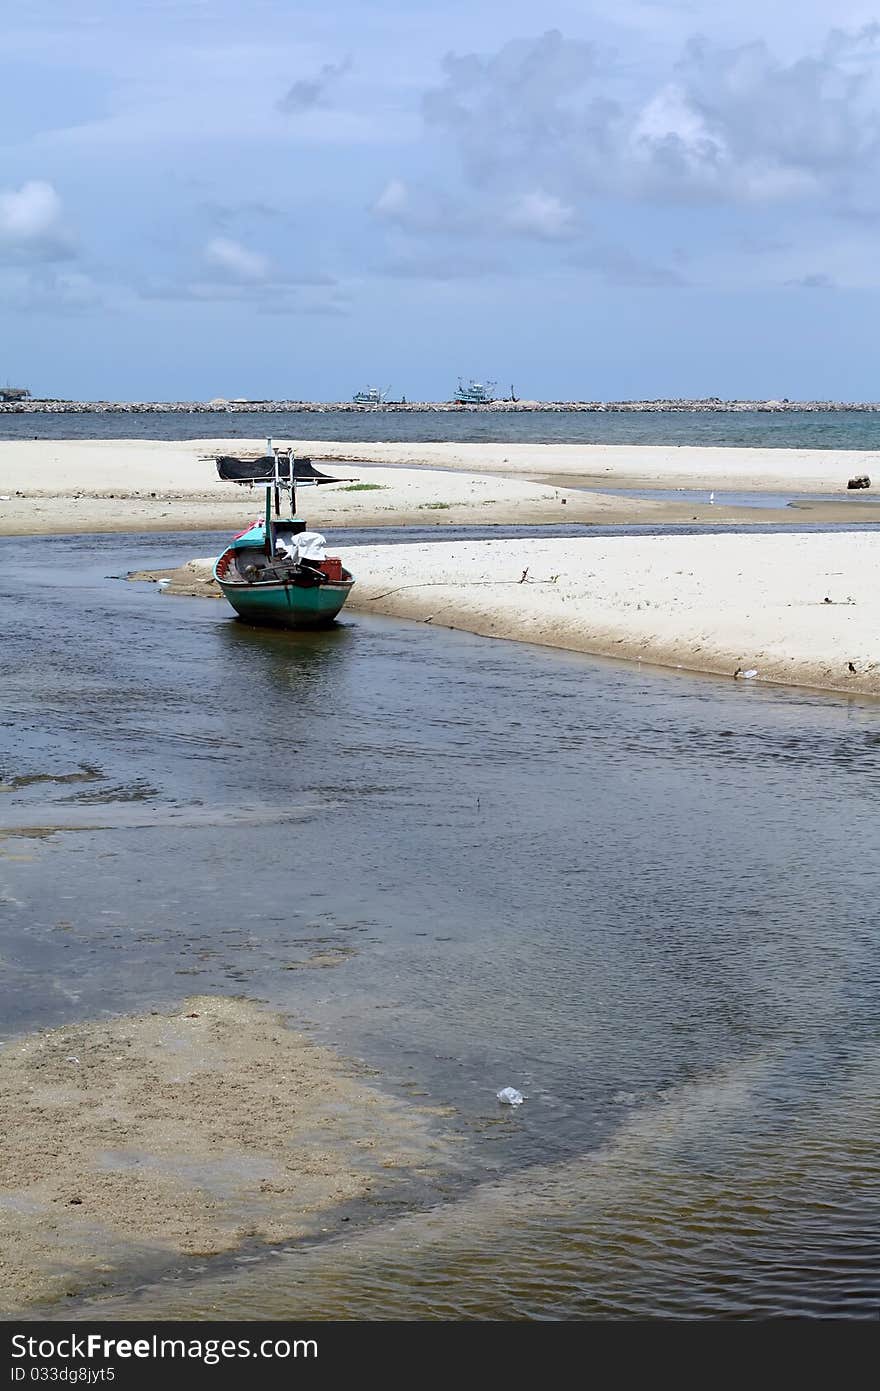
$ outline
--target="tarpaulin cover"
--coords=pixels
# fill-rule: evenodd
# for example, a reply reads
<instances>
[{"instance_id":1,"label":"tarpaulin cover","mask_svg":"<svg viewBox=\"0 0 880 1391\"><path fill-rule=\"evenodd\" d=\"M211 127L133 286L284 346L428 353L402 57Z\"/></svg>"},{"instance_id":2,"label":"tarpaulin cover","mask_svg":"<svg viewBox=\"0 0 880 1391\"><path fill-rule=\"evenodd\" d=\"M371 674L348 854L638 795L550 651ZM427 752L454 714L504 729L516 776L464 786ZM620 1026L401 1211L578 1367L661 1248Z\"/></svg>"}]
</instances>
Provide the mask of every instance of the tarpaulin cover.
<instances>
[{"instance_id":1,"label":"tarpaulin cover","mask_svg":"<svg viewBox=\"0 0 880 1391\"><path fill-rule=\"evenodd\" d=\"M241 458L234 456L221 456L216 458L217 473L223 481L247 482L269 484L275 480L275 460L270 454L253 459ZM314 467L309 458L298 458L293 460L293 482L329 483L343 481L322 473ZM285 455L278 455L278 476L285 481L290 480L290 459Z\"/></svg>"}]
</instances>

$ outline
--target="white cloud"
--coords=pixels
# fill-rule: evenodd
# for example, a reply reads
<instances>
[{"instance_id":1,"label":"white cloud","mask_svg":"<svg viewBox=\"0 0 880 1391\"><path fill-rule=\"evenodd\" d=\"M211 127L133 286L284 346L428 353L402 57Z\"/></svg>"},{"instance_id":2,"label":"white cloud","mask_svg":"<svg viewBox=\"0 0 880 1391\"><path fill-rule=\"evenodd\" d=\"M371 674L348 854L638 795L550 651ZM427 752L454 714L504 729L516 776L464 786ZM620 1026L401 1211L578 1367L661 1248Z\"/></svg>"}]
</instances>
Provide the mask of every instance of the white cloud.
<instances>
[{"instance_id":1,"label":"white cloud","mask_svg":"<svg viewBox=\"0 0 880 1391\"><path fill-rule=\"evenodd\" d=\"M849 36L833 30L817 51L784 63L761 40L723 49L698 38L688 43L673 81L645 106L632 129L627 151L650 192L665 184L673 194L707 195L730 201L791 201L822 195L842 196L868 173L876 173L880 159L880 117L873 69L879 55L877 26L869 26Z\"/></svg>"},{"instance_id":2,"label":"white cloud","mask_svg":"<svg viewBox=\"0 0 880 1391\"><path fill-rule=\"evenodd\" d=\"M72 255L73 239L63 220L61 199L52 185L45 181L33 180L23 184L21 189L0 193L0 255L5 251L9 258L48 261L62 259Z\"/></svg>"},{"instance_id":3,"label":"white cloud","mask_svg":"<svg viewBox=\"0 0 880 1391\"><path fill-rule=\"evenodd\" d=\"M41 181L31 181L22 186L20 190L0 195L0 230L8 237L23 240L30 240L44 236L54 228L60 220L61 204L60 199L51 185Z\"/></svg>"},{"instance_id":4,"label":"white cloud","mask_svg":"<svg viewBox=\"0 0 880 1391\"><path fill-rule=\"evenodd\" d=\"M236 304L249 307L262 314L334 313L346 311L341 288L337 280L326 274L306 270L284 271L268 258L229 238L216 237L204 248L200 264L192 267L193 273L186 277L148 277L137 286L140 298L147 301L169 301L198 304Z\"/></svg>"},{"instance_id":5,"label":"white cloud","mask_svg":"<svg viewBox=\"0 0 880 1391\"><path fill-rule=\"evenodd\" d=\"M508 211L507 220L511 229L522 234L548 240L566 240L577 233L577 219L574 209L555 195L538 190L519 195L513 202Z\"/></svg>"},{"instance_id":6,"label":"white cloud","mask_svg":"<svg viewBox=\"0 0 880 1391\"><path fill-rule=\"evenodd\" d=\"M410 233L446 236L479 235L487 230L487 210L472 199L468 202L459 197L453 197L443 190L429 187L424 184L410 185L398 178L392 178L369 209L373 215L381 221Z\"/></svg>"},{"instance_id":7,"label":"white cloud","mask_svg":"<svg viewBox=\"0 0 880 1391\"><path fill-rule=\"evenodd\" d=\"M235 281L253 283L263 282L269 279L271 274L271 264L269 258L262 254L250 250L237 241L224 237L216 237L205 246L204 257L207 263L215 270Z\"/></svg>"},{"instance_id":8,"label":"white cloud","mask_svg":"<svg viewBox=\"0 0 880 1391\"><path fill-rule=\"evenodd\" d=\"M643 107L637 114L632 128L631 141L636 148L642 141L650 145L672 139L680 142L684 148L703 152L704 156L718 156L722 152L719 142L708 127L702 115L691 106L686 92L679 83L667 83Z\"/></svg>"},{"instance_id":9,"label":"white cloud","mask_svg":"<svg viewBox=\"0 0 880 1391\"><path fill-rule=\"evenodd\" d=\"M880 173L880 91L875 70L880 53L880 27L871 24L849 35L833 30L815 51L783 61L762 40L723 47L698 38L689 42L677 63L655 80L653 91L629 85L611 62L603 62L595 47L552 31L535 39L509 42L491 56L447 57L444 84L427 94L424 107L428 124L452 137L472 184L525 191L539 169L544 191L567 201L577 197L621 196L663 202L700 201L747 202L791 201L821 195L844 199Z\"/></svg>"},{"instance_id":10,"label":"white cloud","mask_svg":"<svg viewBox=\"0 0 880 1391\"><path fill-rule=\"evenodd\" d=\"M395 178L388 183L372 206L372 210L375 215L393 221L405 219L411 211L411 199L406 185L402 180Z\"/></svg>"},{"instance_id":11,"label":"white cloud","mask_svg":"<svg viewBox=\"0 0 880 1391\"><path fill-rule=\"evenodd\" d=\"M493 194L456 198L441 190L409 185L399 178L392 178L369 209L379 221L414 235L450 238L471 237L492 238L512 234L548 241L566 240L578 232L578 221L574 210L557 196L539 189L527 191L510 198Z\"/></svg>"}]
</instances>

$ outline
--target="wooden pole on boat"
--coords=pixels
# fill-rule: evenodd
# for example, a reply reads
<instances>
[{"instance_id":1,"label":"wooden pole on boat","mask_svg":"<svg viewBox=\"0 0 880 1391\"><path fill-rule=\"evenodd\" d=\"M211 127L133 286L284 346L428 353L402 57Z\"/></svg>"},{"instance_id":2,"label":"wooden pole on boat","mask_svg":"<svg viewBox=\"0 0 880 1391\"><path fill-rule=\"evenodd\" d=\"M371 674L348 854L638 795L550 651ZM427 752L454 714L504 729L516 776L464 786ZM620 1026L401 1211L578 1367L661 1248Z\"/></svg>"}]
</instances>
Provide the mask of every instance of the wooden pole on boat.
<instances>
[{"instance_id":1,"label":"wooden pole on boat","mask_svg":"<svg viewBox=\"0 0 880 1391\"><path fill-rule=\"evenodd\" d=\"M268 559L271 560L274 552L274 538L272 532L271 497L272 487L270 483L266 488L264 531L264 548ZM266 439L267 454L274 462L275 458L271 437Z\"/></svg>"},{"instance_id":2,"label":"wooden pole on boat","mask_svg":"<svg viewBox=\"0 0 880 1391\"><path fill-rule=\"evenodd\" d=\"M280 477L278 451L273 447L271 439L267 439L267 445L273 461L274 481L274 512L276 518L280 517Z\"/></svg>"},{"instance_id":3,"label":"wooden pole on boat","mask_svg":"<svg viewBox=\"0 0 880 1391\"><path fill-rule=\"evenodd\" d=\"M286 456L286 460L288 471L288 483L290 508L291 519L294 515L293 500L294 491L293 486L293 451L292 447L288 447Z\"/></svg>"}]
</instances>

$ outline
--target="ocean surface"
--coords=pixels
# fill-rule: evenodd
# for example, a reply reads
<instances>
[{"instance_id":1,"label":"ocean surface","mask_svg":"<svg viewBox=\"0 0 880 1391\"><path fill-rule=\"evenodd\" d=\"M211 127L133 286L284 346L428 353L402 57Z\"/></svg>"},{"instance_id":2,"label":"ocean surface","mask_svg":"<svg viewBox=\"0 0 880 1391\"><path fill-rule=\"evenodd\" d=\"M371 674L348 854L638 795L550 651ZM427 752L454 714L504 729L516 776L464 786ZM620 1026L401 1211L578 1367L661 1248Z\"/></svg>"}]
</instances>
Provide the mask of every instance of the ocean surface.
<instances>
[{"instance_id":1,"label":"ocean surface","mask_svg":"<svg viewBox=\"0 0 880 1391\"><path fill-rule=\"evenodd\" d=\"M528 443L593 443L635 445L708 445L782 448L880 450L880 413L859 412L709 413L687 412L597 413L377 412L327 412L248 413L0 414L0 439L131 439L274 438L278 440L515 442Z\"/></svg>"},{"instance_id":2,"label":"ocean surface","mask_svg":"<svg viewBox=\"0 0 880 1391\"><path fill-rule=\"evenodd\" d=\"M0 707L0 861L0 1023L3 1035L112 1012L171 1004L194 992L243 993L288 1011L320 1040L378 1069L384 1087L454 1112L436 1125L455 1134L456 1166L431 1196L402 1210L384 1197L331 1239L169 1269L166 1277L87 1304L67 1299L62 1315L267 1318L508 1318L837 1316L875 1319L880 1305L880 967L874 852L880 797L880 703L664 672L353 613L326 633L289 634L244 628L222 603L173 598L120 578L130 569L163 569L219 547L220 537L185 535L6 540L1 543L4 670ZM292 943L351 953L334 970L286 970ZM498 1105L495 1091L512 1084L528 1098L515 1112Z\"/></svg>"}]
</instances>

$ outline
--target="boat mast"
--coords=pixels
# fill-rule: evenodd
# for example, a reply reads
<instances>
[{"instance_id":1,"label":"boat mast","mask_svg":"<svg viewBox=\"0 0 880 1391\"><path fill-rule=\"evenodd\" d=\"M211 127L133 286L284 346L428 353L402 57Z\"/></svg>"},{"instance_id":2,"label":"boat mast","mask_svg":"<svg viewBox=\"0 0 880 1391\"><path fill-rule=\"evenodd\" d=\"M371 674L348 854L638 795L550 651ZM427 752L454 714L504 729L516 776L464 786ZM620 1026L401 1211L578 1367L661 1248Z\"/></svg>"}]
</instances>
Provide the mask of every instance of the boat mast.
<instances>
[{"instance_id":1,"label":"boat mast","mask_svg":"<svg viewBox=\"0 0 880 1391\"><path fill-rule=\"evenodd\" d=\"M265 520L264 533L264 546L267 558L271 560L274 552L274 540L272 520L272 500L273 486L270 482L266 488ZM279 509L278 459L274 451L271 438L267 442L267 448L274 464L274 491L275 511L277 516Z\"/></svg>"},{"instance_id":2,"label":"boat mast","mask_svg":"<svg viewBox=\"0 0 880 1391\"><path fill-rule=\"evenodd\" d=\"M271 439L267 439L267 445L273 458L274 480L274 512L276 518L280 517L280 466L279 462L278 451L273 445Z\"/></svg>"},{"instance_id":3,"label":"boat mast","mask_svg":"<svg viewBox=\"0 0 880 1391\"><path fill-rule=\"evenodd\" d=\"M265 510L264 533L264 549L267 557L270 561L273 553L272 518L272 487L270 483L265 490Z\"/></svg>"}]
</instances>

